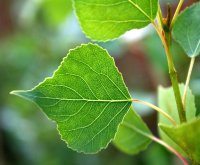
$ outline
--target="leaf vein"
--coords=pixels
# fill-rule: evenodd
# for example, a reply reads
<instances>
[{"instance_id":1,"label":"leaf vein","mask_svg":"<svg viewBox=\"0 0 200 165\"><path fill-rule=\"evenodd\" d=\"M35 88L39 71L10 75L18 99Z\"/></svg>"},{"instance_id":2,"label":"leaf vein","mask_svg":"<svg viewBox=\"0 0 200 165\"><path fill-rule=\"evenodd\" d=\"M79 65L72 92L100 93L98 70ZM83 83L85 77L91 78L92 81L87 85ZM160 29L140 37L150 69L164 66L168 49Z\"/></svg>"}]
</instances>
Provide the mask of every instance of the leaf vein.
<instances>
[{"instance_id":1,"label":"leaf vein","mask_svg":"<svg viewBox=\"0 0 200 165\"><path fill-rule=\"evenodd\" d=\"M80 147L83 147L87 145L93 141L94 141L95 137L105 130L116 117L121 113L128 104L128 102L126 105L122 107L118 113L111 119L105 127L101 129L98 133L93 136L91 140L82 146Z\"/></svg>"},{"instance_id":2,"label":"leaf vein","mask_svg":"<svg viewBox=\"0 0 200 165\"><path fill-rule=\"evenodd\" d=\"M60 84L45 84L42 86L48 86L59 87L63 87L69 89L74 92L78 95L83 99L85 99L83 96L74 89L68 86Z\"/></svg>"},{"instance_id":3,"label":"leaf vein","mask_svg":"<svg viewBox=\"0 0 200 165\"><path fill-rule=\"evenodd\" d=\"M69 58L71 59L78 62L79 63L81 63L88 67L90 70L99 75L102 75L108 78L113 84L120 92L122 95L123 96L127 99L128 99L126 95L124 95L124 94L115 83L111 78L110 80L110 77L105 74L101 73L99 73L92 68L91 66L86 63L73 58Z\"/></svg>"},{"instance_id":4,"label":"leaf vein","mask_svg":"<svg viewBox=\"0 0 200 165\"><path fill-rule=\"evenodd\" d=\"M95 94L89 85L85 79L84 81L84 77L83 79L80 75L68 73L63 73L65 74L56 74L58 75L65 76L63 75L68 75L73 76L79 78L86 84L88 88L96 99L99 99Z\"/></svg>"},{"instance_id":5,"label":"leaf vein","mask_svg":"<svg viewBox=\"0 0 200 165\"><path fill-rule=\"evenodd\" d=\"M103 109L101 113L90 123L84 126L75 128L70 130L66 130L66 132L77 131L78 130L87 128L94 124L101 116L105 111L108 106L109 106L110 102L106 104Z\"/></svg>"},{"instance_id":6,"label":"leaf vein","mask_svg":"<svg viewBox=\"0 0 200 165\"><path fill-rule=\"evenodd\" d=\"M153 22L152 18L150 18L146 12L142 9L141 10L140 6L137 5L139 4L134 3L132 0L128 0L128 2L130 2L137 10L138 8L138 12L139 11L145 15L151 22Z\"/></svg>"},{"instance_id":7,"label":"leaf vein","mask_svg":"<svg viewBox=\"0 0 200 165\"><path fill-rule=\"evenodd\" d=\"M62 121L59 121L60 123L68 121L70 118L76 115L80 112L81 112L81 111L85 106L88 102L85 102L78 110L78 111L72 114L68 115L62 115L63 117L70 117ZM61 115L57 115L57 116L61 116Z\"/></svg>"}]
</instances>

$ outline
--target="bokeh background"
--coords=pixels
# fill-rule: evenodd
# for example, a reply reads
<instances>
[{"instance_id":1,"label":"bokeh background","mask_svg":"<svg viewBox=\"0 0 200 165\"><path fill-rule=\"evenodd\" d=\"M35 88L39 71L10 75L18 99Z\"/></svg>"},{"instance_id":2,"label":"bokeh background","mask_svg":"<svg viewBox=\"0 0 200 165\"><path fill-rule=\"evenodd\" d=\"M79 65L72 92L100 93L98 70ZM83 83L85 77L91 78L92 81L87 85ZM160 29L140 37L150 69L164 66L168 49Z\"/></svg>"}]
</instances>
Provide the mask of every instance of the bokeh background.
<instances>
[{"instance_id":1,"label":"bokeh background","mask_svg":"<svg viewBox=\"0 0 200 165\"><path fill-rule=\"evenodd\" d=\"M180 163L177 158L160 145L153 143L144 151L134 156L125 155L111 145L106 149L95 155L89 155L79 154L67 148L66 144L60 139L54 122L48 120L39 108L33 104L17 97L10 95L9 92L16 89L29 89L33 87L43 80L46 76L51 76L69 50L83 43L93 42L84 36L75 17L70 0L0 0L0 165L170 165L176 165ZM127 33L118 39L113 41L99 44L108 50L111 55L115 58L116 64L123 75L125 81L133 97L153 103L157 105L157 97L156 92L159 84L166 87L170 85L166 60L163 48L158 37L152 27L148 27L140 30L134 30ZM174 42L173 50L176 66L179 76L179 81L184 83L189 63L189 60L180 47ZM156 113L147 107L141 106L136 104L134 107L143 118L155 135L157 135L157 130L156 126L157 118ZM191 85L193 93L196 97L196 107L200 112L200 60L197 59L192 76ZM170 1L174 10L179 0L161 0L162 6L164 13L166 10L166 3ZM196 1L187 0L184 7Z\"/></svg>"}]
</instances>

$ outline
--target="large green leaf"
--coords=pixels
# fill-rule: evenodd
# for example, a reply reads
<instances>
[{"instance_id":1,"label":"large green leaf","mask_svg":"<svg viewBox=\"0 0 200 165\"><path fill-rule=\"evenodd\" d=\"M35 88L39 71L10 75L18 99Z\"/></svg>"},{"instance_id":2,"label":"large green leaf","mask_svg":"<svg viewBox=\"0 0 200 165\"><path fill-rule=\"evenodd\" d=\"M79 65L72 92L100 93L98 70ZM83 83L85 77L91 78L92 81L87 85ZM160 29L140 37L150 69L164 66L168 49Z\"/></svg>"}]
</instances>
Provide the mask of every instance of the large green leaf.
<instances>
[{"instance_id":1,"label":"large green leaf","mask_svg":"<svg viewBox=\"0 0 200 165\"><path fill-rule=\"evenodd\" d=\"M52 78L48 78L31 90L27 91L15 91L11 93L30 100L38 104L43 110L49 118L57 122L59 131L63 140L67 143L69 147L79 152L90 153L95 153L103 148L107 147L108 143L113 139L117 131L119 125L128 111L132 103L131 98L124 83L121 75L115 65L113 60L105 50L96 45L89 44L87 45L83 45L71 51L63 61L58 69L54 74Z\"/></svg>"},{"instance_id":2,"label":"large green leaf","mask_svg":"<svg viewBox=\"0 0 200 165\"><path fill-rule=\"evenodd\" d=\"M80 23L83 30L87 36L95 40L99 40L103 41L116 38L118 37L127 31L136 28L141 28L146 26L153 21L156 16L158 7L158 0L102 0L73 0L75 9Z\"/></svg>"},{"instance_id":3,"label":"large green leaf","mask_svg":"<svg viewBox=\"0 0 200 165\"><path fill-rule=\"evenodd\" d=\"M200 138L199 140L200 134L200 128L199 130L200 122L200 118L196 119L195 119L187 123L185 123L176 127L172 127L165 125L161 124L160 127L165 133L179 145L189 154L190 159L191 159L196 162L200 163Z\"/></svg>"},{"instance_id":4,"label":"large green leaf","mask_svg":"<svg viewBox=\"0 0 200 165\"><path fill-rule=\"evenodd\" d=\"M143 135L140 133L141 131L145 133L146 134L150 134L151 136L151 132L143 121L139 115L137 115L135 111L131 108L127 114L126 115L122 123L118 129L117 133L113 142L114 142L115 146L121 150L122 151L128 154L136 154L141 151L145 149L150 144L151 140L147 137ZM140 130L139 132L136 130Z\"/></svg>"},{"instance_id":5,"label":"large green leaf","mask_svg":"<svg viewBox=\"0 0 200 165\"><path fill-rule=\"evenodd\" d=\"M200 15L199 17L200 9L200 3L196 3L182 12L175 22L173 32L174 38L183 48L188 55L189 57L193 57L199 55L200 51Z\"/></svg>"},{"instance_id":6,"label":"large green leaf","mask_svg":"<svg viewBox=\"0 0 200 165\"><path fill-rule=\"evenodd\" d=\"M158 93L158 97L159 107L167 113L179 124L180 122L178 112L174 95L172 87L168 88L159 87ZM189 88L187 94L186 98L186 102L185 107L187 120L189 121L195 118L196 110L195 103L195 99L190 89ZM179 151L181 153L185 155L185 152L177 144L173 142L173 140L168 137L162 130L160 130L160 134L162 139ZM172 125L172 123L164 116L160 114L159 115L159 123L161 124ZM184 89L184 85L182 84L179 85L181 93L183 96Z\"/></svg>"}]
</instances>

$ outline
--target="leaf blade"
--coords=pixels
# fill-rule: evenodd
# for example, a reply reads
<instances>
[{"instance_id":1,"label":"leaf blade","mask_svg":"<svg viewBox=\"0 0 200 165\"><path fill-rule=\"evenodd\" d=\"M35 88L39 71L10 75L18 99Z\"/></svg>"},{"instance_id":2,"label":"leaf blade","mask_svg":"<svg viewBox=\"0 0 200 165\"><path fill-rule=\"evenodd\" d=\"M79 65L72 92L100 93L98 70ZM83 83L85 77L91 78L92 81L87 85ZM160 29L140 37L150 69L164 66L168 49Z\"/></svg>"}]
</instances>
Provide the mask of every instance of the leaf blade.
<instances>
[{"instance_id":1,"label":"leaf blade","mask_svg":"<svg viewBox=\"0 0 200 165\"><path fill-rule=\"evenodd\" d=\"M169 114L176 122L180 124L179 116L178 115L178 111L176 105L175 98L174 96L172 87L167 88L159 87L158 92L158 101L159 107ZM185 103L186 114L187 120L191 120L191 119L195 118L196 110L195 103L195 99L193 95L191 90L189 88L187 94L186 99L186 105ZM165 117L159 114L159 122L164 123L162 124L172 125ZM181 96L183 96L184 90L184 84L179 84L180 92L181 92Z\"/></svg>"},{"instance_id":2,"label":"leaf blade","mask_svg":"<svg viewBox=\"0 0 200 165\"><path fill-rule=\"evenodd\" d=\"M42 2L40 8L42 15L42 18L43 16L45 20L48 25L53 26L57 26L61 24L61 23L65 21L65 20L69 15L72 11L72 4L71 0L60 0L55 2L54 0L45 0L43 1ZM41 15L39 15L40 16L41 18Z\"/></svg>"},{"instance_id":3,"label":"leaf blade","mask_svg":"<svg viewBox=\"0 0 200 165\"><path fill-rule=\"evenodd\" d=\"M118 127L132 103L131 98L124 83L121 75L115 66L114 61L105 50L96 45L90 44L86 45L83 45L71 51L51 78L48 78L31 90L27 91L16 91L11 93L23 97L32 101L39 105L50 119L54 120L58 125L58 129L63 140L66 141L69 147L79 152L90 153L95 153L106 147L114 137Z\"/></svg>"},{"instance_id":4,"label":"leaf blade","mask_svg":"<svg viewBox=\"0 0 200 165\"><path fill-rule=\"evenodd\" d=\"M94 1L88 0L74 0L74 5L76 12L77 17L78 15L79 22L81 25L82 29L86 35L94 40L104 41L117 38L127 31L136 28L141 28L146 26L153 21L156 16L158 5L158 0L143 0L139 1L127 0L122 1L118 0L100 1L96 0Z\"/></svg>"},{"instance_id":5,"label":"leaf blade","mask_svg":"<svg viewBox=\"0 0 200 165\"><path fill-rule=\"evenodd\" d=\"M178 112L172 87L168 88L159 87L158 94L159 94L158 97L159 107L171 116L176 122L180 124L179 115L178 117ZM186 102L185 106L187 122L195 118L196 110L195 103L195 99L190 89L188 89ZM186 155L186 154L182 148L178 145L168 136L160 129L159 128L159 132L162 139L169 144L174 148L181 153L181 154ZM172 126L172 123L170 122L164 117L160 114L159 115L159 124L164 124L170 126ZM183 84L179 84L181 95L183 95L184 91L184 86Z\"/></svg>"},{"instance_id":6,"label":"leaf blade","mask_svg":"<svg viewBox=\"0 0 200 165\"><path fill-rule=\"evenodd\" d=\"M199 55L200 51L200 33L199 35L200 28L200 24L199 26L200 19L199 15L200 11L200 3L196 3L182 12L178 17L174 25L173 32L174 38L182 47L185 51L189 57L194 57Z\"/></svg>"},{"instance_id":7,"label":"leaf blade","mask_svg":"<svg viewBox=\"0 0 200 165\"><path fill-rule=\"evenodd\" d=\"M147 134L151 135L151 132L144 122L143 122L141 118L133 109L134 108L130 108L130 109L126 115L125 116L123 121L120 125L117 132L114 140L113 141L114 145L119 149L125 153L131 155L136 154L143 150L147 148L147 146L151 143L151 139L148 138L136 131L129 127L127 126L130 125L135 127L139 130L145 132L145 134Z\"/></svg>"},{"instance_id":8,"label":"leaf blade","mask_svg":"<svg viewBox=\"0 0 200 165\"><path fill-rule=\"evenodd\" d=\"M196 118L198 119L193 119L193 120L186 123L180 125L176 127L172 127L162 124L159 126L165 133L179 145L187 152L191 160L200 163L200 140L199 142L200 131L199 126L200 122L200 118ZM188 131L189 131L189 133L185 133Z\"/></svg>"}]
</instances>

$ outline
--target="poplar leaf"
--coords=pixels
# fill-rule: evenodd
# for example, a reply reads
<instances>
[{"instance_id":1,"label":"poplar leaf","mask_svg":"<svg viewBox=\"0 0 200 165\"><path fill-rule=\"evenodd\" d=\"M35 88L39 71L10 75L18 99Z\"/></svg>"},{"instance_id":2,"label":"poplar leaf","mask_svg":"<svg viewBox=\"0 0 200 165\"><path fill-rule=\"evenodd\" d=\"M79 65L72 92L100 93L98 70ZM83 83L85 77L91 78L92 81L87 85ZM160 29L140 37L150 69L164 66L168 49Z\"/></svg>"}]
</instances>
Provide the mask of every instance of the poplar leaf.
<instances>
[{"instance_id":1,"label":"poplar leaf","mask_svg":"<svg viewBox=\"0 0 200 165\"><path fill-rule=\"evenodd\" d=\"M54 73L53 77L45 79L43 82L31 90L25 91L14 91L10 93L17 95L34 102L43 110L48 117L56 122L62 138L67 143L70 148L79 152L90 153L95 153L106 147L114 137L117 131L117 129L131 105L132 101L121 75L115 65L114 61L105 50L96 45L90 44L86 45L83 45L72 50L69 53L64 59L59 68Z\"/></svg>"},{"instance_id":2,"label":"poplar leaf","mask_svg":"<svg viewBox=\"0 0 200 165\"><path fill-rule=\"evenodd\" d=\"M138 28L142 28L146 26L152 22L156 16L158 7L158 0L73 0L75 9L80 23L83 30L87 36L94 40L104 41L116 38L120 36L126 32L132 29Z\"/></svg>"},{"instance_id":3,"label":"poplar leaf","mask_svg":"<svg viewBox=\"0 0 200 165\"><path fill-rule=\"evenodd\" d=\"M178 17L174 25L173 30L173 34L174 38L182 47L185 51L189 57L194 57L200 54L200 15L199 17L200 9L200 3L196 3L182 12Z\"/></svg>"}]
</instances>

